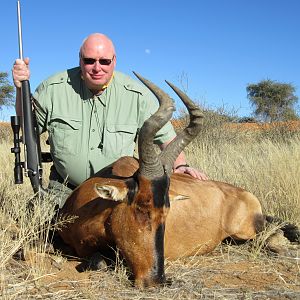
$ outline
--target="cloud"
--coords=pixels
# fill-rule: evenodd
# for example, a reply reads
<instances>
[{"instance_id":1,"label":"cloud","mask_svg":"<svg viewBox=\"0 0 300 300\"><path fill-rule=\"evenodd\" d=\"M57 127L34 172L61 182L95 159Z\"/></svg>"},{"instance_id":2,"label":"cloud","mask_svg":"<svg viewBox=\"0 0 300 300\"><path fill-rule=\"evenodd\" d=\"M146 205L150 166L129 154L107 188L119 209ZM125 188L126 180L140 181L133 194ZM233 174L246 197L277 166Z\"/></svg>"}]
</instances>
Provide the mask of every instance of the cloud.
<instances>
[{"instance_id":1,"label":"cloud","mask_svg":"<svg viewBox=\"0 0 300 300\"><path fill-rule=\"evenodd\" d=\"M151 50L147 48L146 50L145 48L145 52L147 55L151 54Z\"/></svg>"}]
</instances>

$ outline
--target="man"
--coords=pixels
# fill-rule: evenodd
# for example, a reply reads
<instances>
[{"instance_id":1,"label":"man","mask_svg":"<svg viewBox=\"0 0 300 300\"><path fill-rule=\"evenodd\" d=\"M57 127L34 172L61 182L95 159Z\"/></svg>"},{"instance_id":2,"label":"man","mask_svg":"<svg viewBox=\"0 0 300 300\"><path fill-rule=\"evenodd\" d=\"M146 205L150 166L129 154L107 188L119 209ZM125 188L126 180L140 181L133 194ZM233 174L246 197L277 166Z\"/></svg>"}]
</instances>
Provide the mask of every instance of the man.
<instances>
[{"instance_id":1,"label":"man","mask_svg":"<svg viewBox=\"0 0 300 300\"><path fill-rule=\"evenodd\" d=\"M158 102L152 93L140 83L119 72L115 71L116 61L116 55L113 43L106 35L95 33L87 37L83 42L79 53L80 67L70 69L52 76L40 84L34 94L37 120L41 132L48 131L49 135L50 149L53 160L53 166L51 170L49 187L53 189L62 189L62 183L68 181L67 194L78 185L99 170L125 155L133 155L136 138L139 129L147 118L157 110ZM21 115L20 87L23 80L28 80L30 75L28 58L23 60L17 59L13 67L13 79L17 90L16 109L17 115ZM186 164L185 156L181 152L174 164L174 172L186 173L199 179L206 180L206 175ZM175 136L175 132L169 122L158 132L154 141L163 149Z\"/></svg>"}]
</instances>

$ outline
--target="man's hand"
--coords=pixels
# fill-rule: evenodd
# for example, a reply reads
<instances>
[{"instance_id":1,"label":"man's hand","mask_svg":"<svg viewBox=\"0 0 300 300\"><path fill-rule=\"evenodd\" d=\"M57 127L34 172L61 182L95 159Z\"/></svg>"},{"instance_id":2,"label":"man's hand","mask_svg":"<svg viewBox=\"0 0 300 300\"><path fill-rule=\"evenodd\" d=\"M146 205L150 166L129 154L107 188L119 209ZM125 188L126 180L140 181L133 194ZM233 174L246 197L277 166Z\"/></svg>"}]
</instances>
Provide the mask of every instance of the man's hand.
<instances>
[{"instance_id":1,"label":"man's hand","mask_svg":"<svg viewBox=\"0 0 300 300\"><path fill-rule=\"evenodd\" d=\"M180 166L174 170L174 173L183 173L191 175L191 176L200 180L208 180L208 177L203 172L196 169L192 167L181 165L183 166Z\"/></svg>"},{"instance_id":2,"label":"man's hand","mask_svg":"<svg viewBox=\"0 0 300 300\"><path fill-rule=\"evenodd\" d=\"M29 63L29 58L25 58L24 60L18 59L17 58L13 66L12 73L14 84L16 88L21 88L21 81L28 80L29 80L30 76Z\"/></svg>"}]
</instances>

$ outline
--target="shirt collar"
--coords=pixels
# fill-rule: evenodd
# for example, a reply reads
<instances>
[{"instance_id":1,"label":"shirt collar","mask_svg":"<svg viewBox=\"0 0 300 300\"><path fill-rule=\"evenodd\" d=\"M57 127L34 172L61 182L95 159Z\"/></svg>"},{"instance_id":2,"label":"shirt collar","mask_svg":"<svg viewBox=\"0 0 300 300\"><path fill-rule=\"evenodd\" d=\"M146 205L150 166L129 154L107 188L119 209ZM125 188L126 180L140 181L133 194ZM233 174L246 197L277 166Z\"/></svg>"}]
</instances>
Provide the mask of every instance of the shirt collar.
<instances>
[{"instance_id":1,"label":"shirt collar","mask_svg":"<svg viewBox=\"0 0 300 300\"><path fill-rule=\"evenodd\" d=\"M107 90L107 88L111 83L112 82L114 77L114 73L113 73L108 83L102 87L101 91L104 91L106 88Z\"/></svg>"}]
</instances>

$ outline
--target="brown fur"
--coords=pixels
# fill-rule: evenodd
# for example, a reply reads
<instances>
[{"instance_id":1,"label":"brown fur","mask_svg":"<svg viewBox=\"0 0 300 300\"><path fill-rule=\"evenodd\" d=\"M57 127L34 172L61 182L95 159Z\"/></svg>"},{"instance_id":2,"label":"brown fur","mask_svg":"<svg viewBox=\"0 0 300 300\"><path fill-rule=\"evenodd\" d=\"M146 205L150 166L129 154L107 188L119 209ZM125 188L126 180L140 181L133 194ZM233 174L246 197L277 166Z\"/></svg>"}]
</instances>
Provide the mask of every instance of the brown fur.
<instances>
[{"instance_id":1,"label":"brown fur","mask_svg":"<svg viewBox=\"0 0 300 300\"><path fill-rule=\"evenodd\" d=\"M244 190L225 183L213 181L200 181L184 174L172 174L171 179L170 194L182 194L188 197L186 200L171 201L171 208L166 222L165 245L165 256L171 259L175 259L179 257L207 253L214 249L219 243L227 237L244 240L250 239L254 237L256 233L255 222L255 217L262 214L260 203L255 196Z\"/></svg>"},{"instance_id":2,"label":"brown fur","mask_svg":"<svg viewBox=\"0 0 300 300\"><path fill-rule=\"evenodd\" d=\"M90 256L94 253L108 246L116 246L120 249L134 274L136 285L152 285L149 270L153 266L154 236L159 225L165 223L164 253L166 258L173 259L191 255L208 253L227 237L244 240L253 238L257 232L257 225L263 226L264 221L259 201L254 195L242 189L223 182L209 181L201 181L184 174L172 174L170 184L169 192L171 204L169 213L167 207L158 208L153 205L153 195L148 181L142 178L138 184L144 188L138 190L133 204L129 205L127 198L116 200L100 198L96 187L103 186L115 187L122 197L127 194L128 188L125 182L128 177L133 175L138 168L137 161L132 158L125 157L120 159L111 166L104 169L78 187L68 199L62 210L62 215L74 215L78 216L74 223L69 224L60 234L64 241L74 249L77 254L82 257ZM103 179L103 174L112 177ZM117 177L125 175L123 179Z\"/></svg>"}]
</instances>

